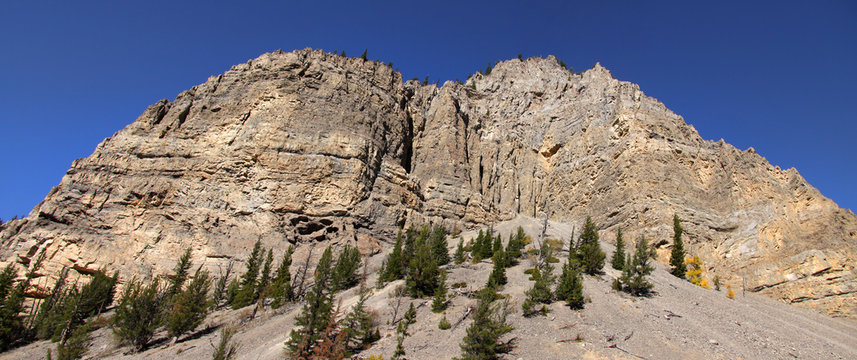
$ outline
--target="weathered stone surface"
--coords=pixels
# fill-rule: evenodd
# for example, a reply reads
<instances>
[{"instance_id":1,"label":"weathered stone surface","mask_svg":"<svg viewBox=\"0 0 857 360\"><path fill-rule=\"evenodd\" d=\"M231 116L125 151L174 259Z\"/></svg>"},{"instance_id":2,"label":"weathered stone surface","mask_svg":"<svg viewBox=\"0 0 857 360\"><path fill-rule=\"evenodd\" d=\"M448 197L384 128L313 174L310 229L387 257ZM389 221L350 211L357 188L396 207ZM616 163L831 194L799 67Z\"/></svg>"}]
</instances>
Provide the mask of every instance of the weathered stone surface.
<instances>
[{"instance_id":1,"label":"weathered stone surface","mask_svg":"<svg viewBox=\"0 0 857 360\"><path fill-rule=\"evenodd\" d=\"M501 62L489 75L477 74L462 85L449 82L439 88L403 81L388 65L309 50L266 54L180 94L174 101L163 100L148 108L139 119L99 145L90 157L76 161L62 181L27 218L7 225L2 234L2 259L26 261L40 251L48 251L48 274L65 265L88 271L108 264L130 274L148 276L165 272L184 248L192 247L199 260L215 267L231 257L243 258L257 238L281 251L287 242L358 242L365 251L378 251L402 223L432 221L460 230L511 218L518 214L539 217L546 211L553 220L578 224L589 214L601 226L607 242L620 226L631 239L643 234L661 245L661 256L667 254L673 213L683 218L688 248L725 281L787 301L837 315L856 317L857 289L857 217L821 195L793 169L780 170L750 149L742 151L722 142L702 140L694 128L655 99L645 96L637 85L616 80L600 64L578 75L561 67L553 57Z\"/></svg>"}]
</instances>

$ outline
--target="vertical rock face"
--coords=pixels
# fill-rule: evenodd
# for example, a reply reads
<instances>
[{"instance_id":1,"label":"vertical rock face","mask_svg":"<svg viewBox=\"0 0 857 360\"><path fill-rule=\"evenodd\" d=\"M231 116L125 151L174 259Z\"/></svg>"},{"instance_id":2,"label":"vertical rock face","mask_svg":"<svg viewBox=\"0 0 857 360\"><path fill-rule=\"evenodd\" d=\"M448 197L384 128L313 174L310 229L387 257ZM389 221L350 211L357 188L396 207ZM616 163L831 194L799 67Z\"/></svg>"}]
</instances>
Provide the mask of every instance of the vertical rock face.
<instances>
[{"instance_id":1,"label":"vertical rock face","mask_svg":"<svg viewBox=\"0 0 857 360\"><path fill-rule=\"evenodd\" d=\"M153 275L169 270L180 250L190 247L207 266L216 266L230 257L243 258L256 239L282 249L286 243L355 242L366 251L377 251L403 223L437 222L460 230L524 214L577 224L590 215L601 226L606 240L620 227L632 238L643 234L667 251L673 213L683 218L689 248L720 276L753 291L837 315L854 317L857 300L857 217L822 196L795 171L775 168L751 149L742 152L725 143L702 140L695 129L656 100L645 96L637 85L616 80L600 64L578 75L565 69L553 57L512 60L498 64L489 75L476 74L464 84L446 83L441 88L403 81L388 65L309 50L266 54L180 94L173 102L163 100L149 107L140 118L98 146L91 157L75 161L63 180L27 218L6 224L2 232L2 259L24 263L40 252L46 252L48 274L69 265L83 272L110 265L126 274Z\"/></svg>"}]
</instances>

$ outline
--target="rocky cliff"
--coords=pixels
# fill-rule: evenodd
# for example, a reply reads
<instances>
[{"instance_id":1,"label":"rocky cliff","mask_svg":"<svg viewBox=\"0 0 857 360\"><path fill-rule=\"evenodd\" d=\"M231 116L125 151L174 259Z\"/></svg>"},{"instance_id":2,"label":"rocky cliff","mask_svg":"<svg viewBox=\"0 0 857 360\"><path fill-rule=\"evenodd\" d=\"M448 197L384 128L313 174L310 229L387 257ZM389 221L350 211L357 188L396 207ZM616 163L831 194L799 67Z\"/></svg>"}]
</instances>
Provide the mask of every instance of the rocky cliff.
<instances>
[{"instance_id":1,"label":"rocky cliff","mask_svg":"<svg viewBox=\"0 0 857 360\"><path fill-rule=\"evenodd\" d=\"M668 251L672 216L677 213L684 221L688 251L702 257L711 272L740 287L834 315L857 317L857 216L824 197L793 169L780 170L750 149L742 151L722 142L703 141L694 128L655 99L645 96L637 85L616 80L600 64L578 75L560 66L554 57L507 61L497 64L489 75L476 74L464 84L448 82L441 87L405 81L389 65L312 50L268 53L184 92L173 101L163 100L149 107L138 119L97 146L92 156L75 161L58 186L24 219L4 224L0 258L27 266L43 251L47 258L43 272L49 276L65 265L86 273L103 266L119 269L125 275L153 276L167 271L184 248L194 248L195 261L215 268L232 258L243 259L256 239L282 250L287 243L355 242L367 253L382 249L399 226L409 223L438 222L455 229L468 229L525 214L578 225L589 214L600 225L606 242L620 226L631 239L642 234L660 244L662 256Z\"/></svg>"}]
</instances>

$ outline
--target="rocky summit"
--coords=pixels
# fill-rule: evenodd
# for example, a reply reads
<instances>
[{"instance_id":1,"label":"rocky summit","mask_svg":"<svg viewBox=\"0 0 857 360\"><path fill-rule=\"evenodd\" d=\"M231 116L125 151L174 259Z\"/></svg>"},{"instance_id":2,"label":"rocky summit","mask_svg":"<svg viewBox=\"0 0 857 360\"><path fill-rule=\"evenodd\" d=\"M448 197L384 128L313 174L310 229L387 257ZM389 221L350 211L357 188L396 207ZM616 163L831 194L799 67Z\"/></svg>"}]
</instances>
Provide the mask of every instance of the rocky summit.
<instances>
[{"instance_id":1,"label":"rocky summit","mask_svg":"<svg viewBox=\"0 0 857 360\"><path fill-rule=\"evenodd\" d=\"M692 126L634 84L617 80L600 64L579 74L567 69L553 57L506 60L462 83L448 82L440 86L404 80L389 64L308 49L265 54L179 94L173 101L162 100L148 107L138 119L98 145L90 157L76 160L61 181L26 218L7 222L0 233L0 260L30 267L38 256L45 256L38 285L47 288L63 266L88 274L104 267L120 270L123 278L149 278L170 271L183 249L193 249L194 262L215 270L231 259L242 260L257 239L281 252L288 243L298 244L298 257L310 242L355 243L363 253L377 253L390 247L398 228L410 224L435 223L460 232L526 215L580 227L590 215L608 242L620 227L629 239L644 235L656 243L662 263L670 254L673 214L683 219L686 249L703 260L708 272L739 288L836 316L857 318L857 216L821 195L793 169L784 170L772 165L752 149L740 150L722 141L703 140Z\"/></svg>"}]
</instances>

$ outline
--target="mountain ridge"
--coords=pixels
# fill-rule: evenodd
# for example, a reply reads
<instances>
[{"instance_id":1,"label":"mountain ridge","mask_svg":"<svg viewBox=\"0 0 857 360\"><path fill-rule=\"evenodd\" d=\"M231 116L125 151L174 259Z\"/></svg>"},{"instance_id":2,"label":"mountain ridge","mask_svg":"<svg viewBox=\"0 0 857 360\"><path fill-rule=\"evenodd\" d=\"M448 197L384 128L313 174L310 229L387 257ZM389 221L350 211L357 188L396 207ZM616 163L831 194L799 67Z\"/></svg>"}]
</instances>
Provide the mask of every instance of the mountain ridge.
<instances>
[{"instance_id":1,"label":"mountain ridge","mask_svg":"<svg viewBox=\"0 0 857 360\"><path fill-rule=\"evenodd\" d=\"M61 182L25 219L8 222L0 234L0 259L28 265L35 254L48 254L45 275L56 274L62 265L87 273L107 264L129 275L152 277L171 268L179 248L199 249L197 261L213 269L232 258L239 259L258 237L269 247L315 242L356 243L365 254L381 251L402 225L432 222L462 231L524 214L579 224L589 214L599 223L605 240L619 227L632 236L645 235L657 243L662 260L668 251L669 221L675 213L685 221L688 249L702 257L712 273L765 295L839 316L854 317L857 281L853 265L857 252L857 216L824 197L795 171L775 168L751 148L743 151L721 141L706 140L661 102L646 96L636 84L617 80L600 64L579 74L568 71L552 57L499 62L489 74L477 73L461 85L450 81L439 87L404 80L389 65L307 49L265 54L179 94L173 101L162 100L148 107L138 119L98 145L90 157L76 160Z\"/></svg>"}]
</instances>

